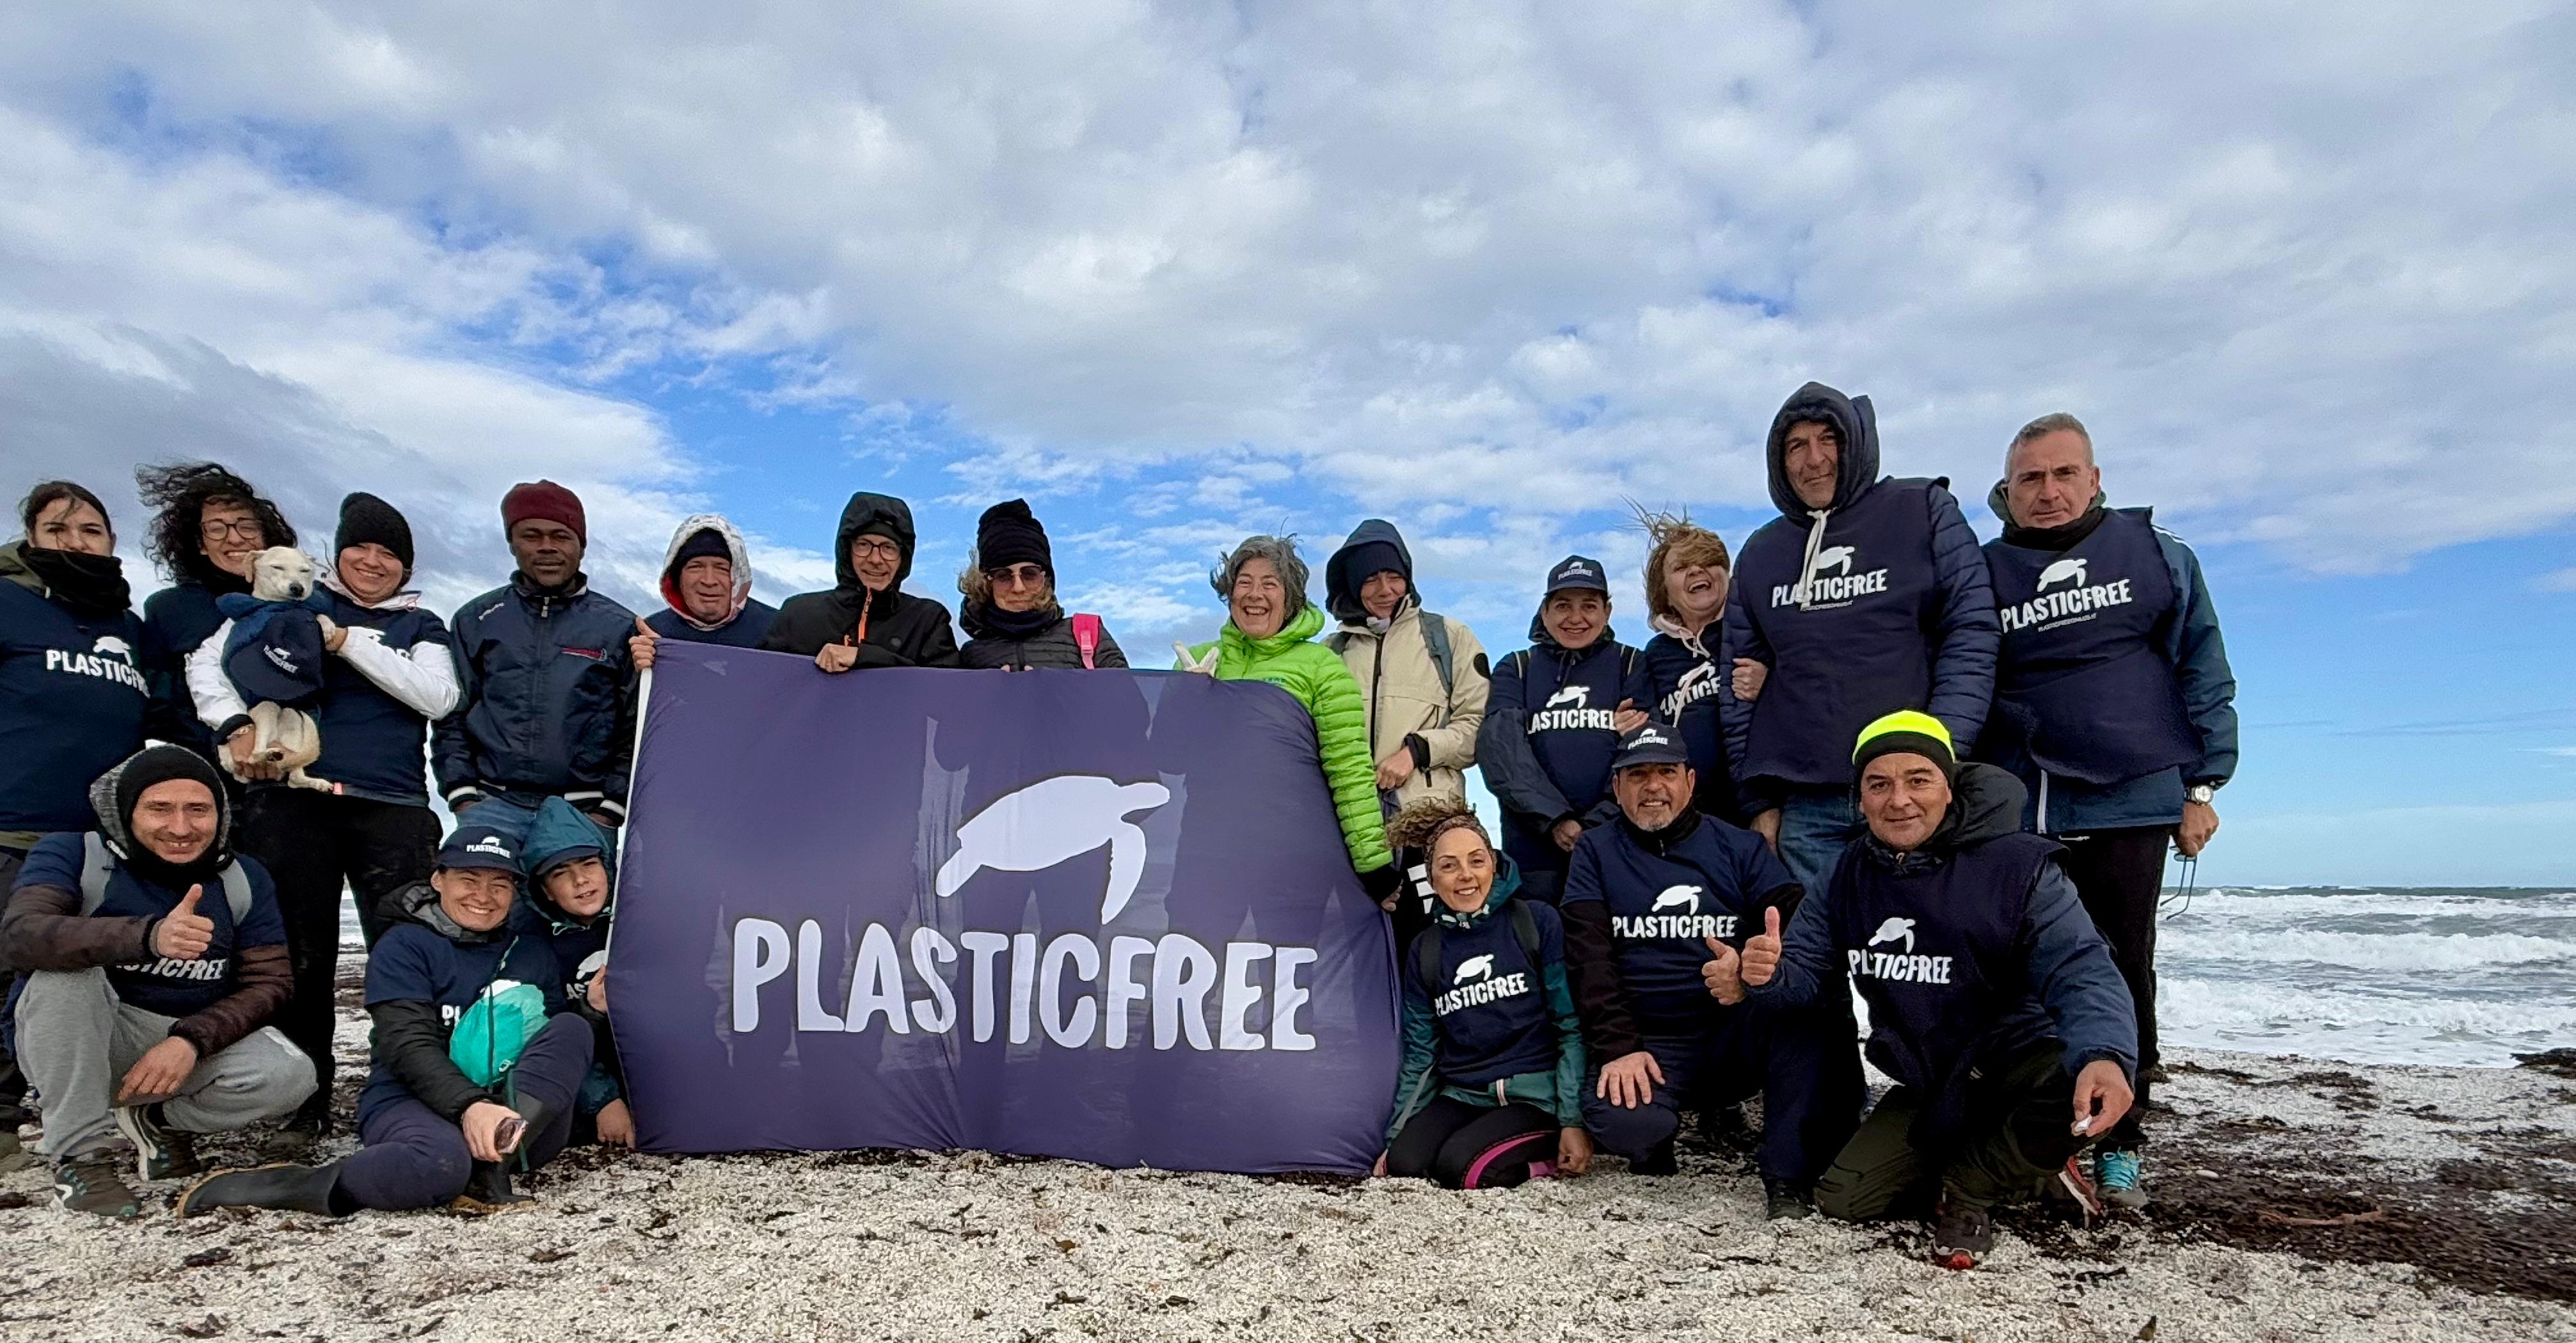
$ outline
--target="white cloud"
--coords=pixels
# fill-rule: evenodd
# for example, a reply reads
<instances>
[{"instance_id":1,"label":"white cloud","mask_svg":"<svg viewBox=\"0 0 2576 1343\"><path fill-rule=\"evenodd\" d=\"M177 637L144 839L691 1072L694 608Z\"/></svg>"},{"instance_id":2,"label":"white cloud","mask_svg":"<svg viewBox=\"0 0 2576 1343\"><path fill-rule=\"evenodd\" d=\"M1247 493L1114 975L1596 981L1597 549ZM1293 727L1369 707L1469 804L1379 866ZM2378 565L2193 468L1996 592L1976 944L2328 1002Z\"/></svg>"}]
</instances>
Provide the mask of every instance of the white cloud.
<instances>
[{"instance_id":1,"label":"white cloud","mask_svg":"<svg viewBox=\"0 0 2576 1343\"><path fill-rule=\"evenodd\" d=\"M2533 580L2533 586L2538 590L2546 592L2576 592L2576 566L2543 573Z\"/></svg>"}]
</instances>

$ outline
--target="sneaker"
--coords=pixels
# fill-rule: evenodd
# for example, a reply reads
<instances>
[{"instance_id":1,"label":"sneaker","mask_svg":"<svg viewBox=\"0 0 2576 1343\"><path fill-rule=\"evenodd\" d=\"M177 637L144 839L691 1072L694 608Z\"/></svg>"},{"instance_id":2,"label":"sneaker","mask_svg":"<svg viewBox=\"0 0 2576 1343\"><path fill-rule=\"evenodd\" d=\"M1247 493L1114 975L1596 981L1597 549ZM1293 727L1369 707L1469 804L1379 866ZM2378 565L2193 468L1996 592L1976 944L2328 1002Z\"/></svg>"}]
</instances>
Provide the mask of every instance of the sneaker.
<instances>
[{"instance_id":1,"label":"sneaker","mask_svg":"<svg viewBox=\"0 0 2576 1343\"><path fill-rule=\"evenodd\" d=\"M2103 1215L2104 1210L2100 1195L2093 1180L2084 1169L2084 1158L2080 1154L2069 1158L2059 1170L2056 1177L2056 1189L2076 1204L2086 1225Z\"/></svg>"},{"instance_id":2,"label":"sneaker","mask_svg":"<svg viewBox=\"0 0 2576 1343\"><path fill-rule=\"evenodd\" d=\"M1815 1212L1811 1187L1794 1181L1778 1179L1766 1176L1763 1180L1766 1196L1766 1220L1793 1220L1811 1217Z\"/></svg>"},{"instance_id":3,"label":"sneaker","mask_svg":"<svg viewBox=\"0 0 2576 1343\"><path fill-rule=\"evenodd\" d=\"M2149 1201L2142 1186L2142 1158L2136 1151L2105 1151L2098 1155L2096 1188L2102 1202L2128 1209L2143 1208Z\"/></svg>"},{"instance_id":4,"label":"sneaker","mask_svg":"<svg viewBox=\"0 0 2576 1343\"><path fill-rule=\"evenodd\" d=\"M1669 1138L1630 1162L1631 1174L1642 1176L1670 1176L1678 1174L1678 1161L1674 1142Z\"/></svg>"},{"instance_id":5,"label":"sneaker","mask_svg":"<svg viewBox=\"0 0 2576 1343\"><path fill-rule=\"evenodd\" d=\"M52 1197L53 1207L118 1219L132 1219L140 1213L138 1196L123 1182L120 1173L122 1163L109 1153L96 1152L57 1164Z\"/></svg>"},{"instance_id":6,"label":"sneaker","mask_svg":"<svg viewBox=\"0 0 2576 1343\"><path fill-rule=\"evenodd\" d=\"M1992 1249L1994 1241L1991 1219L1985 1210L1966 1206L1945 1196L1942 1203L1935 1229L1933 1261L1941 1267L1962 1271L1973 1269Z\"/></svg>"},{"instance_id":7,"label":"sneaker","mask_svg":"<svg viewBox=\"0 0 2576 1343\"><path fill-rule=\"evenodd\" d=\"M297 1162L307 1156L316 1145L332 1131L328 1110L300 1110L282 1122L261 1144L260 1155L265 1163Z\"/></svg>"},{"instance_id":8,"label":"sneaker","mask_svg":"<svg viewBox=\"0 0 2576 1343\"><path fill-rule=\"evenodd\" d=\"M112 1113L117 1128L135 1148L137 1177L145 1182L193 1176L203 1170L194 1147L194 1135L164 1127L157 1105L117 1106Z\"/></svg>"}]
</instances>

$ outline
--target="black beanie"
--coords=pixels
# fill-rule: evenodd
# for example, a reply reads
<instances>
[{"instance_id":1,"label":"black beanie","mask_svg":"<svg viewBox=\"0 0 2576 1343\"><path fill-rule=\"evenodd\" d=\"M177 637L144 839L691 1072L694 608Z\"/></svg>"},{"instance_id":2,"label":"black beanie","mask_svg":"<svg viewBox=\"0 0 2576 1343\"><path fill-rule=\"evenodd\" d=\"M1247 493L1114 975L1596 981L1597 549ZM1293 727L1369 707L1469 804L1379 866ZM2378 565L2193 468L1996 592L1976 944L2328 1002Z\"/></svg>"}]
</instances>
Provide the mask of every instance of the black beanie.
<instances>
[{"instance_id":1,"label":"black beanie","mask_svg":"<svg viewBox=\"0 0 2576 1343\"><path fill-rule=\"evenodd\" d=\"M1015 499L995 505L984 512L979 519L976 550L978 566L987 571L1002 570L1021 563L1034 563L1053 579L1055 575L1049 543L1043 528L1034 518L1025 500Z\"/></svg>"},{"instance_id":2,"label":"black beanie","mask_svg":"<svg viewBox=\"0 0 2576 1343\"><path fill-rule=\"evenodd\" d=\"M665 578L675 577L694 558L708 557L724 559L730 564L733 559L732 549L721 533L713 528L701 528L686 539L675 552L665 571Z\"/></svg>"},{"instance_id":3,"label":"black beanie","mask_svg":"<svg viewBox=\"0 0 2576 1343\"><path fill-rule=\"evenodd\" d=\"M175 889L208 879L229 861L229 806L223 783L214 766L194 752L178 746L165 744L149 747L128 758L113 771L114 831L122 835L123 862L144 880ZM159 858L134 837L133 815L143 793L158 784L182 779L196 781L209 789L217 810L217 829L212 843L196 861L175 866ZM93 805L101 800L93 789Z\"/></svg>"},{"instance_id":4,"label":"black beanie","mask_svg":"<svg viewBox=\"0 0 2576 1343\"><path fill-rule=\"evenodd\" d=\"M356 492L344 497L334 544L334 555L352 546L370 543L381 545L396 556L408 576L414 565L415 554L411 531L404 516L391 505L370 493Z\"/></svg>"}]
</instances>

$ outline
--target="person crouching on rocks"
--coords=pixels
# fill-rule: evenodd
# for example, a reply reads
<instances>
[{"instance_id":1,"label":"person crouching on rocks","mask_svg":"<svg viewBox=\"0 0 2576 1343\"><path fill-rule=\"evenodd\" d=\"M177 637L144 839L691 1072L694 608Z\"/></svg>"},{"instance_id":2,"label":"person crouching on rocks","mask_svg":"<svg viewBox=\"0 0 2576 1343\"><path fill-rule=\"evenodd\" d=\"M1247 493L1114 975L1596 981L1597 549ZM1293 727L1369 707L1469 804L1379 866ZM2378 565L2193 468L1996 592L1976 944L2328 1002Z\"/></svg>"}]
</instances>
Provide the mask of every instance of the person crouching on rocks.
<instances>
[{"instance_id":1,"label":"person crouching on rocks","mask_svg":"<svg viewBox=\"0 0 2576 1343\"><path fill-rule=\"evenodd\" d=\"M523 857L530 879L529 897L513 914L522 929L547 941L564 978L565 1005L593 1025L595 1046L592 1065L580 1088L573 1140L633 1147L636 1135L614 1044L607 1030L606 952L613 912L610 905L614 879L614 838L561 799L548 799L531 825Z\"/></svg>"},{"instance_id":2,"label":"person crouching on rocks","mask_svg":"<svg viewBox=\"0 0 2576 1343\"><path fill-rule=\"evenodd\" d=\"M468 821L442 845L431 879L389 896L389 927L370 955L364 998L373 1023L373 1067L357 1111L361 1150L322 1167L281 1165L221 1173L190 1188L177 1205L181 1217L229 1206L263 1207L339 1216L361 1209L402 1210L448 1205L479 1213L527 1200L511 1190L510 1166L534 1170L556 1155L568 1141L594 1045L591 1023L559 1010L563 977L545 940L514 929L511 918L521 868L520 843L504 831Z\"/></svg>"},{"instance_id":3,"label":"person crouching on rocks","mask_svg":"<svg viewBox=\"0 0 2576 1343\"><path fill-rule=\"evenodd\" d=\"M1821 993L1839 993L1845 966L1870 1012L1869 1059L1897 1081L1830 1166L1814 1191L1817 1210L1844 1220L1874 1219L1938 1189L1935 1261L1952 1268L1971 1268L1993 1245L1990 1211L2002 1203L2044 1195L2055 1181L2091 1209L2094 1195L2074 1159L2118 1123L2131 1104L2138 1038L2128 989L2063 868L2061 845L2019 829L2026 796L2017 778L1990 765L1957 763L1948 730L1930 714L1900 710L1865 726L1854 750L1859 806L1868 830L1842 852L1824 889L1802 902L1784 935L1774 929L1747 940L1734 971L1749 1000L1776 1008L1803 1008Z\"/></svg>"},{"instance_id":4,"label":"person crouching on rocks","mask_svg":"<svg viewBox=\"0 0 2576 1343\"><path fill-rule=\"evenodd\" d=\"M1555 909L1519 896L1519 875L1461 799L1437 795L1407 806L1393 821L1394 843L1425 850L1439 909L1401 959L1403 1060L1388 1147L1376 1174L1428 1178L1454 1189L1509 1187L1551 1172L1578 1175L1588 1169L1593 1149L1580 1117L1585 1055L1567 977L1563 933Z\"/></svg>"}]
</instances>

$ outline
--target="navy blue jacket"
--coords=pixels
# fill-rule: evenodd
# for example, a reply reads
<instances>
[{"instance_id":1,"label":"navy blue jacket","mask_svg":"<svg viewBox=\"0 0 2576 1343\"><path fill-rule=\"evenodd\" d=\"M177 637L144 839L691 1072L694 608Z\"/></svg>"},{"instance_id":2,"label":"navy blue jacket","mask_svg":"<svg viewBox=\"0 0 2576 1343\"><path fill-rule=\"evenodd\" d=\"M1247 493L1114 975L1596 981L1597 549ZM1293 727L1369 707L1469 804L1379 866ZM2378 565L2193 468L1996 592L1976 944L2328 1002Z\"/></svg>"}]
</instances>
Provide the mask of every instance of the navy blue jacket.
<instances>
[{"instance_id":1,"label":"navy blue jacket","mask_svg":"<svg viewBox=\"0 0 2576 1343\"><path fill-rule=\"evenodd\" d=\"M1866 834L1846 848L1825 890L1806 898L1784 931L1782 958L1772 981L1748 988L1748 999L1776 1009L1803 1006L1839 989L1846 975L1870 1009L1869 1060L1900 1083L1926 1094L1923 1137L1937 1140L1957 1131L1974 1071L2054 1039L2069 1075L2095 1060L2110 1059L2133 1076L2139 1053L2132 995L2058 860L2058 845L2018 829L2025 797L2017 780L1990 765L1962 765L1951 810L1930 840L1909 854L1896 854Z\"/></svg>"},{"instance_id":2,"label":"navy blue jacket","mask_svg":"<svg viewBox=\"0 0 2576 1343\"><path fill-rule=\"evenodd\" d=\"M1890 711L1919 708L1943 720L1957 743L1975 742L1993 696L2000 627L1980 545L1943 481L1878 478L1879 447L1870 403L1810 382L1775 417L1767 451L1771 494L1782 515L1758 529L1739 552L1725 614L1723 664L1744 656L1771 668L1764 689L1753 704L1722 693L1721 714L1740 803L1747 816L1775 807L1792 791L1848 788L1853 777L1849 761L1860 727ZM1807 419L1835 424L1842 442L1836 495L1821 519L1803 505L1785 476L1784 441L1789 426Z\"/></svg>"},{"instance_id":3,"label":"navy blue jacket","mask_svg":"<svg viewBox=\"0 0 2576 1343\"><path fill-rule=\"evenodd\" d=\"M1562 874L1568 857L1548 833L1559 820L1572 817L1588 827L1604 822L1618 811L1610 790L1610 765L1619 741L1611 720L1622 701L1646 708L1653 692L1642 657L1607 629L1586 649L1568 651L1557 644L1540 619L1533 617L1530 648L1494 664L1486 716L1479 730L1477 758L1487 785L1504 809L1503 847L1528 878ZM1552 898L1552 880L1532 884Z\"/></svg>"},{"instance_id":4,"label":"navy blue jacket","mask_svg":"<svg viewBox=\"0 0 2576 1343\"><path fill-rule=\"evenodd\" d=\"M384 907L391 924L368 955L364 1004L376 1021L369 1079L358 1101L358 1123L362 1129L376 1111L401 1099L415 1098L452 1121L476 1100L497 1099L465 1078L448 1057L445 1047L457 1022L487 986L502 978L538 987L551 1014L563 1007L563 976L544 936L526 932L515 917L490 933L469 933L446 916L433 887L424 881L393 893ZM413 1026L422 1039L407 1038L403 1026ZM386 1012L391 1005L410 1005L411 1011Z\"/></svg>"},{"instance_id":5,"label":"navy blue jacket","mask_svg":"<svg viewBox=\"0 0 2576 1343\"><path fill-rule=\"evenodd\" d=\"M458 707L435 726L433 763L439 786L450 805L499 790L528 800L554 795L622 818L628 785L633 733L633 669L627 641L635 634L635 615L578 579L568 594L542 594L515 577L511 585L479 596L460 608L451 625L461 691Z\"/></svg>"},{"instance_id":6,"label":"navy blue jacket","mask_svg":"<svg viewBox=\"0 0 2576 1343\"><path fill-rule=\"evenodd\" d=\"M227 621L216 604L223 593L248 593L248 582L232 582L219 592L194 578L182 578L173 586L153 594L144 603L143 622L159 655L167 659L167 668L156 674L155 692L171 705L184 706L189 698L183 670L188 658ZM171 724L175 735L167 740L186 746L213 761L215 741L208 727L193 714L183 712L172 715Z\"/></svg>"},{"instance_id":7,"label":"navy blue jacket","mask_svg":"<svg viewBox=\"0 0 2576 1343\"><path fill-rule=\"evenodd\" d=\"M2218 616L2197 556L2183 540L2159 527L2152 530L2175 604L2154 635L2155 646L2172 673L2186 719L2201 748L2196 761L2115 783L2097 784L2044 771L1991 720L1977 755L2012 771L2032 795L2025 824L2042 834L2078 834L2108 829L2172 825L2180 822L2187 784L2225 784L2238 763L2238 718L2234 705L2236 682L2226 654ZM2007 536L1984 547L1991 562L2014 538L2000 483L1988 502L2008 527Z\"/></svg>"},{"instance_id":8,"label":"navy blue jacket","mask_svg":"<svg viewBox=\"0 0 2576 1343\"><path fill-rule=\"evenodd\" d=\"M173 1018L189 1018L231 995L236 988L238 959L245 948L285 946L286 936L272 878L260 864L244 854L231 857L249 880L252 898L248 914L236 927L225 892L214 880L205 883L196 911L215 926L208 950L194 961L155 957L103 966L117 999L130 1006ZM104 902L86 917L142 920L148 927L176 909L184 894L144 880L121 862L109 869ZM86 847L86 833L67 832L47 835L29 851L12 888L43 886L79 894Z\"/></svg>"},{"instance_id":9,"label":"navy blue jacket","mask_svg":"<svg viewBox=\"0 0 2576 1343\"><path fill-rule=\"evenodd\" d=\"M433 716L442 716L458 704L452 644L444 621L417 604L416 594L404 593L370 609L327 584L317 587L311 604L331 621L351 632L339 654L322 657L322 691L304 708L314 716L321 740L320 756L306 773L339 786L342 794L397 805L427 806L425 749ZM201 656L188 675L199 715L222 740L247 721L247 707L234 685ZM402 698L377 682L378 675L406 688ZM416 672L414 666L430 658L436 665ZM254 791L286 784L254 784Z\"/></svg>"},{"instance_id":10,"label":"navy blue jacket","mask_svg":"<svg viewBox=\"0 0 2576 1343\"><path fill-rule=\"evenodd\" d=\"M766 638L778 609L756 599L748 599L732 621L714 630L705 630L692 625L676 611L667 608L644 616L646 625L660 636L685 642L728 647L757 648Z\"/></svg>"},{"instance_id":11,"label":"navy blue jacket","mask_svg":"<svg viewBox=\"0 0 2576 1343\"><path fill-rule=\"evenodd\" d=\"M173 684L171 676L153 674L156 644L146 625L129 611L84 619L19 580L13 545L0 548L0 743L0 832L79 831L93 824L87 792L91 781L142 747L146 734L173 721L166 702L155 699Z\"/></svg>"},{"instance_id":12,"label":"navy blue jacket","mask_svg":"<svg viewBox=\"0 0 2576 1343\"><path fill-rule=\"evenodd\" d=\"M1642 652L1655 699L1650 709L1657 719L1672 726L1682 739L1696 777L1693 807L1704 815L1736 820L1739 814L1721 719L1721 695L1727 690L1730 664L1719 661L1719 648L1709 641L1722 640L1722 622L1713 624L1697 639L1678 636L1658 622L1659 631Z\"/></svg>"},{"instance_id":13,"label":"navy blue jacket","mask_svg":"<svg viewBox=\"0 0 2576 1343\"><path fill-rule=\"evenodd\" d=\"M1793 913L1800 900L1800 886L1760 837L1721 820L1691 812L1656 833L1640 831L1623 817L1586 833L1573 852L1561 903L1575 919L1574 905L1589 901L1604 904L1612 952L1597 965L1578 952L1575 969L1579 1000L1587 1009L1587 1037L1602 1052L1634 1035L1665 1037L1703 1030L1725 1008L1708 993L1700 969L1710 958L1707 937L1740 948L1746 937L1760 932L1767 907Z\"/></svg>"}]
</instances>

